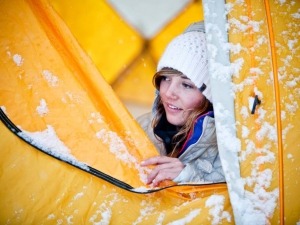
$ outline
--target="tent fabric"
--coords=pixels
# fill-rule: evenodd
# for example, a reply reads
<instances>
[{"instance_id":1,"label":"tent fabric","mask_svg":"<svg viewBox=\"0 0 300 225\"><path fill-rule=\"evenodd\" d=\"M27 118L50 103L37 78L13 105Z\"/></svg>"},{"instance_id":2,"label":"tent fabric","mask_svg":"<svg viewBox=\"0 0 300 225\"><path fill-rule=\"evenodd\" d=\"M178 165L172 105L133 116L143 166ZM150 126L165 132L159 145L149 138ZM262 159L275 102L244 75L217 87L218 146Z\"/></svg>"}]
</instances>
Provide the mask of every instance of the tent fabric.
<instances>
[{"instance_id":1,"label":"tent fabric","mask_svg":"<svg viewBox=\"0 0 300 225\"><path fill-rule=\"evenodd\" d=\"M2 31L0 35L0 73L1 138L0 181L0 224L167 224L186 223L203 224L214 223L233 224L233 217L226 184L209 184L205 185L164 183L157 189L145 185L145 177L149 170L139 165L142 159L159 154L111 88L102 77L95 65L82 49L68 28L47 2L43 0L39 1L9 0L0 2L0 26Z\"/></svg>"},{"instance_id":2,"label":"tent fabric","mask_svg":"<svg viewBox=\"0 0 300 225\"><path fill-rule=\"evenodd\" d=\"M44 0L5 0L0 2L0 56L0 115L2 122L0 126L1 141L0 178L0 224L297 224L300 220L300 210L298 186L300 177L299 128L299 23L300 4L295 1L226 1L203 1L208 43L210 70L212 76L213 94L219 148L227 183L209 185L164 183L157 189L145 185L144 180L149 169L138 166L140 161L157 153L153 146L98 70L97 64L74 33L54 11L51 4ZM142 41L136 33L123 24L121 29L136 37L136 48L129 54L128 63L141 49ZM153 40L152 44L165 40L164 33L176 28L176 19ZM101 1L101 4L109 15L119 17ZM134 71L141 74L143 63L141 58ZM252 114L255 97L260 100ZM192 8L199 9L199 1L195 1ZM150 48L158 55L161 48Z\"/></svg>"},{"instance_id":3,"label":"tent fabric","mask_svg":"<svg viewBox=\"0 0 300 225\"><path fill-rule=\"evenodd\" d=\"M217 125L218 142L223 168L224 168L236 224L297 224L300 220L300 203L291 199L299 199L298 191L300 158L299 151L299 128L299 79L300 75L299 64L299 18L300 6L299 2L289 1L267 1L227 1L225 6L220 0L218 7L210 7L211 2L204 0L205 8L211 9L205 15L209 43L210 61L210 70L212 77L214 106ZM254 107L254 102L256 98L261 102ZM227 27L229 32L228 38L224 28ZM214 15L223 15L222 19ZM233 83L229 82L232 76Z\"/></svg>"},{"instance_id":4,"label":"tent fabric","mask_svg":"<svg viewBox=\"0 0 300 225\"><path fill-rule=\"evenodd\" d=\"M300 113L298 105L299 101L299 84L298 80L300 76L299 63L299 41L297 37L299 33L299 3L286 2L285 4L275 1L250 1L243 5L236 5L229 15L230 28L234 31L229 37L230 42L234 45L238 43L245 43L239 53L232 55L232 61L237 63L242 56L244 63L234 75L234 80L236 84L236 99L235 103L238 134L241 141L240 163L242 177L246 180L245 187L246 195L253 195L253 202L261 201L261 210L268 216L266 209L266 201L271 205L274 198L278 198L273 216L270 220L272 224L278 222L289 224L296 223L300 218L300 203L291 200L297 196L297 184L300 178L299 174L300 156L296 146L299 146L299 141L295 136L299 136L297 116L298 118ZM255 95L262 101L253 114L249 114L244 111L245 107L251 108ZM234 21L238 13L239 17L247 16L249 22L239 20L240 26ZM296 175L291 180L290 174ZM249 79L253 80L248 83ZM263 196L259 195L264 192ZM256 13L248 13L254 11Z\"/></svg>"},{"instance_id":5,"label":"tent fabric","mask_svg":"<svg viewBox=\"0 0 300 225\"><path fill-rule=\"evenodd\" d=\"M173 5L177 8L165 12L162 18L156 13L150 22L143 19L133 22L128 13L132 17L139 17L134 14L142 14L142 9L145 10L141 5L146 5L149 7L156 2L152 0L140 2L138 7L133 6L129 8L136 13L130 14L129 9L121 9L121 5L126 5L133 4L134 1L123 3L119 1L100 1L94 0L78 1L74 1L71 8L68 2L55 0L49 0L50 3L67 25L82 47L93 61L107 82L112 85L114 91L121 100L130 103L137 104L147 107L150 111L154 96L154 88L151 81L156 69L157 62L164 49L173 37L177 35L185 29L187 25L195 21L203 20L203 11L201 1L178 1ZM160 3L159 9L155 9L157 4L147 11L148 19L151 18L148 14L154 10L161 10L162 4L166 6L167 2ZM144 26L155 23L155 28L148 28ZM149 33L148 29L153 30L150 35L143 35Z\"/></svg>"},{"instance_id":6,"label":"tent fabric","mask_svg":"<svg viewBox=\"0 0 300 225\"><path fill-rule=\"evenodd\" d=\"M205 224L215 220L230 224L226 222L231 213L230 204L225 185L206 187L181 187L164 190L150 194L137 194L124 189L91 175L68 164L62 162L42 153L14 135L1 123L0 129L1 135L6 141L1 143L1 171L1 183L0 194L1 200L0 209L0 224L165 224L183 221L196 224L200 222ZM212 211L221 209L220 214L213 214Z\"/></svg>"}]
</instances>

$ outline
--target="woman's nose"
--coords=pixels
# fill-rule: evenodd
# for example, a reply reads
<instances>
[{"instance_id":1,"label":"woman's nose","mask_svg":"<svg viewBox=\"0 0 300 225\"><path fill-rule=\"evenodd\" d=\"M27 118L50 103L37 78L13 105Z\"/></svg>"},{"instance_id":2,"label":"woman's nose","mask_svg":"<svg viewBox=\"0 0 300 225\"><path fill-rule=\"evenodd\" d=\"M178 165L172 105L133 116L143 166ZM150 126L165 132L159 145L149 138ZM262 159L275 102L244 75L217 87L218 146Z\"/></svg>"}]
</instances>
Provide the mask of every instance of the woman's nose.
<instances>
[{"instance_id":1,"label":"woman's nose","mask_svg":"<svg viewBox=\"0 0 300 225\"><path fill-rule=\"evenodd\" d=\"M176 97L177 95L176 91L177 89L175 85L176 84L171 83L168 87L166 92L166 96L172 98Z\"/></svg>"}]
</instances>

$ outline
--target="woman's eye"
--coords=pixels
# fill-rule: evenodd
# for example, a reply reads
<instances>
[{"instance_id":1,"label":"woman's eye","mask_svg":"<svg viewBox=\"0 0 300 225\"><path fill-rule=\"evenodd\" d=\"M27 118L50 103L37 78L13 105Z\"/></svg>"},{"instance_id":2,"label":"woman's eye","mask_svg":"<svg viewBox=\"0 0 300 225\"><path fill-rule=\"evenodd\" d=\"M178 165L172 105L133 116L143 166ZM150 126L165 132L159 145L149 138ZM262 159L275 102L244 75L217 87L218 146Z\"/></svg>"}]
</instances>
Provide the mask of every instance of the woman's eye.
<instances>
[{"instance_id":1,"label":"woman's eye","mask_svg":"<svg viewBox=\"0 0 300 225\"><path fill-rule=\"evenodd\" d=\"M193 89L195 87L193 85L185 83L182 84L184 88Z\"/></svg>"},{"instance_id":2,"label":"woman's eye","mask_svg":"<svg viewBox=\"0 0 300 225\"><path fill-rule=\"evenodd\" d=\"M170 81L170 78L167 76L162 76L162 81Z\"/></svg>"}]
</instances>

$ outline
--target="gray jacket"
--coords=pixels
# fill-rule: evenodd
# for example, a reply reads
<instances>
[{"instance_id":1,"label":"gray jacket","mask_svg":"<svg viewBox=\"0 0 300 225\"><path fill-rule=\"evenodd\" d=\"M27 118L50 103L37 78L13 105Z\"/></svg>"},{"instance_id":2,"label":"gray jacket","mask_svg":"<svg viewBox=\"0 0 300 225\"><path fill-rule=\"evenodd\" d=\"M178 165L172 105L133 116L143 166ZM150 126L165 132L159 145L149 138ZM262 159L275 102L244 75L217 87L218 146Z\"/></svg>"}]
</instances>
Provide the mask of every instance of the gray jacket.
<instances>
[{"instance_id":1,"label":"gray jacket","mask_svg":"<svg viewBox=\"0 0 300 225\"><path fill-rule=\"evenodd\" d=\"M220 160L217 145L216 133L215 128L214 118L209 116L205 116L203 120L202 129L202 133L198 140L194 143L187 147L183 154L179 155L179 160L186 166L177 177L172 181L179 183L193 182L194 183L210 183L225 182L225 179ZM163 143L154 133L151 125L152 117L152 113L147 113L137 118L137 120L157 149L161 155L166 155L166 151Z\"/></svg>"}]
</instances>

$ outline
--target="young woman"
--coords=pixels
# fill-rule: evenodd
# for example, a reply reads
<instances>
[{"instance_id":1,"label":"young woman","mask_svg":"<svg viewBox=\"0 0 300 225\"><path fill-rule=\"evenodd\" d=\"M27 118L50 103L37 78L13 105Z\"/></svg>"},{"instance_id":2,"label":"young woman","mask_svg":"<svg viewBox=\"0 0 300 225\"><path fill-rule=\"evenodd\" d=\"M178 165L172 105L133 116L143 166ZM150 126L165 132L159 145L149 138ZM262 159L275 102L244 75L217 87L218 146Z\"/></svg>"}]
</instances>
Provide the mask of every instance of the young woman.
<instances>
[{"instance_id":1,"label":"young woman","mask_svg":"<svg viewBox=\"0 0 300 225\"><path fill-rule=\"evenodd\" d=\"M155 145L160 153L160 156L147 159L142 162L142 166L155 165L148 177L148 183L157 186L162 180L172 180L177 183L182 182L204 183L211 182L224 182L225 180L218 152L214 120L213 107L211 100L208 72L208 67L205 36L203 23L201 22L192 25L186 32L176 37L167 47L158 64L157 71L153 78L153 82L157 90L157 94L153 108L153 112L143 115L137 119L143 128Z\"/></svg>"}]
</instances>

